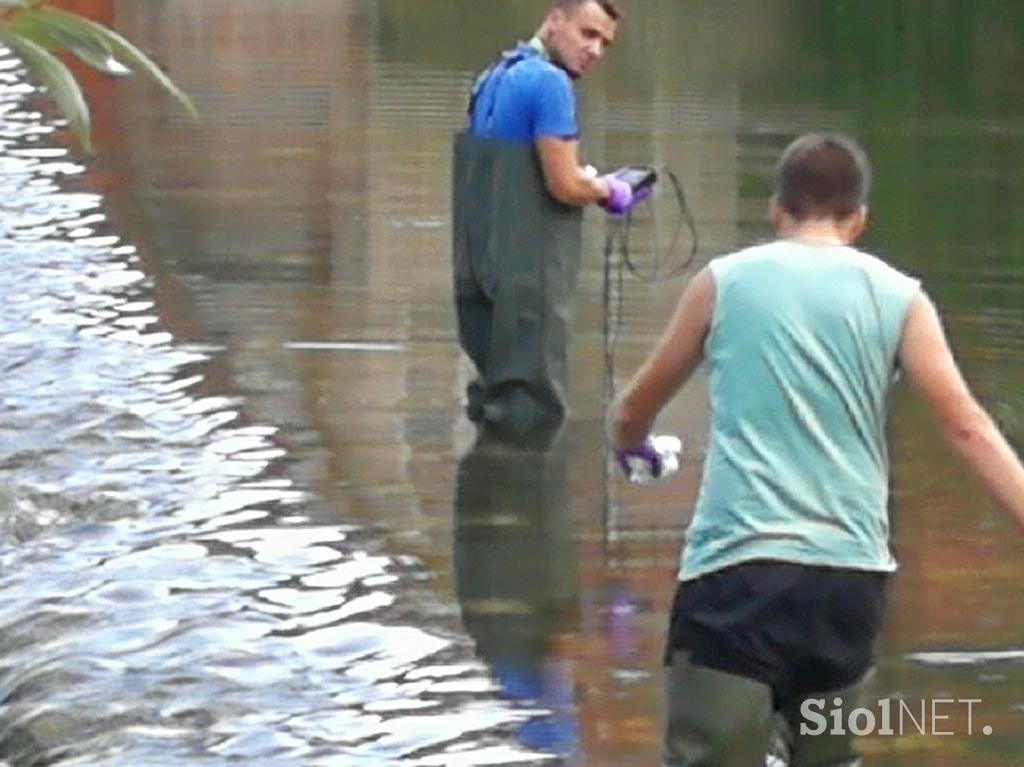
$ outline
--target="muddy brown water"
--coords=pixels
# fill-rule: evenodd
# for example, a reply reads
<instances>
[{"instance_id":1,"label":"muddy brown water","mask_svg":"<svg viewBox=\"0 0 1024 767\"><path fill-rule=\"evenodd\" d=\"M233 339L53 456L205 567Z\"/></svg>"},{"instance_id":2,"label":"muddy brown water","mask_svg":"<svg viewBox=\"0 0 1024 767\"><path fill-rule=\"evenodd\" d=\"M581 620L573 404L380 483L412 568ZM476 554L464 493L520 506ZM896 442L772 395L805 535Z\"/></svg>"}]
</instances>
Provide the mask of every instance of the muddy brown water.
<instances>
[{"instance_id":1,"label":"muddy brown water","mask_svg":"<svg viewBox=\"0 0 1024 767\"><path fill-rule=\"evenodd\" d=\"M541 762L592 766L657 763L661 645L680 541L692 504L707 419L700 380L668 406L658 428L684 436L689 446L680 477L653 488L628 488L608 473L601 429L606 399L604 219L591 214L573 325L571 419L555 449L543 455L478 445L458 406L469 371L455 344L449 272L449 144L474 74L503 46L530 33L544 3L279 0L116 2L76 3L143 45L194 98L204 118L193 124L144 82L86 79L95 112L98 157L81 159L9 57L0 61L0 134L4 369L0 613L0 753L12 764L486 765ZM648 283L627 276L616 309L615 381L634 370L665 321L686 278L711 256L768 237L764 213L774 157L791 136L812 129L846 129L862 139L876 163L872 229L864 245L919 276L940 307L970 383L1019 446L1024 438L1024 297L1021 48L1024 17L1016 3L643 2L632 7L614 49L580 87L585 153L600 168L645 161L669 165L683 180L702 240L697 262L680 277ZM1022 539L967 482L918 404L900 390L892 417L895 546L903 568L894 583L872 700L904 700L903 733L862 739L869 766L1017 764L1024 754ZM637 224L636 257L643 270L656 266L649 244L669 241L675 221L671 195L661 194Z\"/></svg>"}]
</instances>

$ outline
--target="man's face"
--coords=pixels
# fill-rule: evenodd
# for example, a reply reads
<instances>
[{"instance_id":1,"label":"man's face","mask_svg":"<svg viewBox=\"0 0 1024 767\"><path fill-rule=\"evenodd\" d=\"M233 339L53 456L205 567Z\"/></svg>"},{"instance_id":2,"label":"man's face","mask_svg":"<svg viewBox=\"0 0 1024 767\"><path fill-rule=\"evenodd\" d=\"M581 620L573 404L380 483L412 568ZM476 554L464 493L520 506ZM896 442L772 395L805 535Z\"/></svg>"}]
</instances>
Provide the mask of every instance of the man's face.
<instances>
[{"instance_id":1,"label":"man's face","mask_svg":"<svg viewBox=\"0 0 1024 767\"><path fill-rule=\"evenodd\" d=\"M557 8L551 11L547 20L549 33L547 43L550 52L556 60L577 77L583 75L605 52L613 43L617 23L595 0L567 11Z\"/></svg>"}]
</instances>

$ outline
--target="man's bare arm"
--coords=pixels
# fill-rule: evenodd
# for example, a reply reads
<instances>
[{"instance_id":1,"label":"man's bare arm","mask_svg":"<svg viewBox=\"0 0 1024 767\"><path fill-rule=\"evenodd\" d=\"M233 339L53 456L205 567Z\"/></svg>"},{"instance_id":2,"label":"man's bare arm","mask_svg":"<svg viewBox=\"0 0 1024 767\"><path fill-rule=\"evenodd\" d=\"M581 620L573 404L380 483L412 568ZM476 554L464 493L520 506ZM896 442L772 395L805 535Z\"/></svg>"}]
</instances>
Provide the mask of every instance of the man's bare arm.
<instances>
[{"instance_id":1,"label":"man's bare arm","mask_svg":"<svg viewBox=\"0 0 1024 767\"><path fill-rule=\"evenodd\" d=\"M702 362L704 343L710 328L715 302L715 288L713 276L709 268L705 267L688 285L681 296L673 316L657 344L641 368L616 399L609 412L609 432L614 448L629 448L639 446L647 436L657 414Z\"/></svg>"},{"instance_id":2,"label":"man's bare arm","mask_svg":"<svg viewBox=\"0 0 1024 767\"><path fill-rule=\"evenodd\" d=\"M540 158L546 185L549 192L555 199L566 205L581 207L604 200L608 197L609 191L606 183L600 179L589 177L579 164L578 141L549 137L543 137L536 140L536 145Z\"/></svg>"},{"instance_id":3,"label":"man's bare arm","mask_svg":"<svg viewBox=\"0 0 1024 767\"><path fill-rule=\"evenodd\" d=\"M914 300L908 312L899 352L900 361L913 387L924 400L942 428L947 441L991 498L1024 530L1024 468L1012 448L991 419L971 393L958 368L947 343L937 312L929 299L922 292Z\"/></svg>"}]
</instances>

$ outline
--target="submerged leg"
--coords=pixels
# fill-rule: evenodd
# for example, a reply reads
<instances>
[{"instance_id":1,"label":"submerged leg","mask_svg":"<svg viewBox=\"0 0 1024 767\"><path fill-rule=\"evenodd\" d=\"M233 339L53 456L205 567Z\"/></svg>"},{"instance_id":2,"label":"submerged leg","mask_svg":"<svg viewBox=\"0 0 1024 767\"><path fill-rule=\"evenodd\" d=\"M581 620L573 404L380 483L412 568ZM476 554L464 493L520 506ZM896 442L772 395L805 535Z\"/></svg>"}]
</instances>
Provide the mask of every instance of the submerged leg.
<instances>
[{"instance_id":1,"label":"submerged leg","mask_svg":"<svg viewBox=\"0 0 1024 767\"><path fill-rule=\"evenodd\" d=\"M482 295L459 297L457 305L460 344L477 369L477 377L468 384L466 410L471 421L484 424L496 433L518 441L553 432L561 425L565 415L564 394L564 340L553 344L551 340L552 328L536 320L533 314L515 304L506 296L493 303Z\"/></svg>"},{"instance_id":2,"label":"submerged leg","mask_svg":"<svg viewBox=\"0 0 1024 767\"><path fill-rule=\"evenodd\" d=\"M776 725L773 732L773 754L784 755L789 767L859 767L861 761L855 747L855 737L849 730L850 712L864 705L866 686L870 679L870 675L859 683L843 690L820 693L801 695L783 704L776 717ZM823 706L815 705L811 710L814 718L805 717L802 709L806 701L823 701ZM840 711L839 728L835 728L835 709ZM802 733L801 724L806 728Z\"/></svg>"},{"instance_id":3,"label":"submerged leg","mask_svg":"<svg viewBox=\"0 0 1024 767\"><path fill-rule=\"evenodd\" d=\"M670 663L665 669L664 746L662 767L763 767L768 747L772 721L772 693L770 687L757 681L708 668L692 665L686 652L674 652Z\"/></svg>"},{"instance_id":4,"label":"submerged leg","mask_svg":"<svg viewBox=\"0 0 1024 767\"><path fill-rule=\"evenodd\" d=\"M475 422L482 420L485 391L484 377L490 352L493 320L493 305L482 295L459 297L456 304L459 339L461 346L476 368L477 376L467 387L467 401L466 408L468 417Z\"/></svg>"},{"instance_id":5,"label":"submerged leg","mask_svg":"<svg viewBox=\"0 0 1024 767\"><path fill-rule=\"evenodd\" d=\"M516 437L524 437L560 426L566 414L568 327L570 295L566 286L551 277L552 265L544 262L544 256L555 260L559 254L515 254L518 266L511 275L500 283L494 295L494 317L486 376L485 423Z\"/></svg>"}]
</instances>

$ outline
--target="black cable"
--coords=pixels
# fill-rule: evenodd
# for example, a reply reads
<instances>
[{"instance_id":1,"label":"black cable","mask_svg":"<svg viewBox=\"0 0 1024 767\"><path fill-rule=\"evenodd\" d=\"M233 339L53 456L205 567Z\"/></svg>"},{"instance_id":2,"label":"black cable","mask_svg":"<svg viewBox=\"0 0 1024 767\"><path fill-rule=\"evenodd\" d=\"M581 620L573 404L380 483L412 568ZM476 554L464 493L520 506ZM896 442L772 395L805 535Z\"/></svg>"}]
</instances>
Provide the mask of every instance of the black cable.
<instances>
[{"instance_id":1,"label":"black cable","mask_svg":"<svg viewBox=\"0 0 1024 767\"><path fill-rule=\"evenodd\" d=\"M625 271L645 283L653 283L671 279L679 275L693 263L699 248L699 240L694 216L688 204L682 183L671 169L662 167L663 175L669 179L679 210L672 239L668 248L661 252L656 241L652 249L652 265L648 273L643 274L634 262L630 252L630 236L633 222L632 211L617 220L610 217L604 247L604 285L603 290L605 358L605 402L610 403L614 396L615 347L623 317ZM691 244L688 254L666 272L661 271L662 264L667 263L678 247L684 226L688 227ZM619 259L615 259L617 244ZM651 206L650 199L643 205ZM613 278L616 286L613 296Z\"/></svg>"},{"instance_id":2,"label":"black cable","mask_svg":"<svg viewBox=\"0 0 1024 767\"><path fill-rule=\"evenodd\" d=\"M629 213L622 224L623 228L621 254L626 267L632 275L645 282L655 282L673 278L691 265L699 249L699 240L694 217L688 204L683 186L674 172L666 167L662 170L671 183L679 209L679 214L671 243L664 253L660 252L656 243L652 250L653 265L649 276L643 275L630 258L629 239L632 222L632 217ZM687 257L666 273L661 273L660 268L663 254L667 258L677 249L684 224L689 228L691 247Z\"/></svg>"},{"instance_id":3,"label":"black cable","mask_svg":"<svg viewBox=\"0 0 1024 767\"><path fill-rule=\"evenodd\" d=\"M630 255L630 237L632 226L632 211L621 218L609 218L604 246L603 319L605 378L604 383L605 407L606 411L615 397L615 348L623 317L625 275L627 271L636 278L648 284L674 278L691 265L696 257L699 247L698 234L694 217L687 202L683 186L674 172L664 166L663 173L670 181L679 210L671 243L665 251L659 250L656 240L652 249L652 264L648 274L642 274ZM605 466L604 545L606 562L612 557L610 532L618 528L617 514L618 510L611 494L613 463L606 454ZM662 274L662 265L668 263L678 247L684 225L689 229L691 244L688 254ZM650 198L643 205L651 206ZM605 451L610 449L606 442Z\"/></svg>"}]
</instances>

